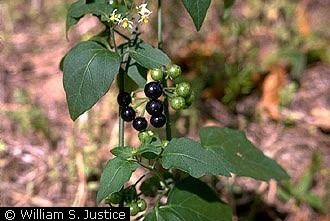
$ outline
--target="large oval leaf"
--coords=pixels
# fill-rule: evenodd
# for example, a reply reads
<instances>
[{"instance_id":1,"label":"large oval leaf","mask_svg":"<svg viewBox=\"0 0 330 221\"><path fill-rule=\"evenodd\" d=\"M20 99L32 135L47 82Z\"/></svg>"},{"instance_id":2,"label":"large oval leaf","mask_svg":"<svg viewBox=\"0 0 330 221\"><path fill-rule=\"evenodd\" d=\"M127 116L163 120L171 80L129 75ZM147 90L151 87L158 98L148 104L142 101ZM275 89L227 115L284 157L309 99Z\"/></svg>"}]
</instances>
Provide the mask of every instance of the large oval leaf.
<instances>
[{"instance_id":1,"label":"large oval leaf","mask_svg":"<svg viewBox=\"0 0 330 221\"><path fill-rule=\"evenodd\" d=\"M123 186L130 178L133 172L137 169L139 165L137 163L130 161L128 161L118 157L116 157L108 162L104 170L103 171L100 181L100 185L99 190L97 194L97 202L99 203L104 199L114 192L118 192Z\"/></svg>"},{"instance_id":2,"label":"large oval leaf","mask_svg":"<svg viewBox=\"0 0 330 221\"><path fill-rule=\"evenodd\" d=\"M165 169L173 168L174 169L179 169L188 173L192 176L197 178L206 175L225 175L227 176L232 173L242 176L252 177L253 178L266 181L271 179L282 180L289 178L286 172L273 160L267 157L248 140L242 132L226 128L212 127L201 129L200 135L201 139L201 144L188 138L172 139L164 151L162 155L161 163Z\"/></svg>"},{"instance_id":3,"label":"large oval leaf","mask_svg":"<svg viewBox=\"0 0 330 221\"><path fill-rule=\"evenodd\" d=\"M168 169L172 168L179 169L188 173L192 176L197 178L201 177L205 175L219 175L230 176L229 170L226 167L226 166L221 159L210 151L202 147L201 144L193 140L186 138L178 138L180 139L173 138L166 147L162 155L161 162L164 168Z\"/></svg>"},{"instance_id":4,"label":"large oval leaf","mask_svg":"<svg viewBox=\"0 0 330 221\"><path fill-rule=\"evenodd\" d=\"M159 207L155 207L151 213L147 214L145 221L214 221L231 221L232 219L231 208L226 204L219 200L212 190L204 183L196 179L188 178L180 183L175 187L171 191L169 195L167 204Z\"/></svg>"},{"instance_id":5,"label":"large oval leaf","mask_svg":"<svg viewBox=\"0 0 330 221\"><path fill-rule=\"evenodd\" d=\"M83 113L91 108L109 89L116 74L118 73L120 65L120 56L115 53L108 50L98 43L91 41L87 41L79 44L68 52L64 59L63 66L64 78L63 78L65 90L71 118L75 120Z\"/></svg>"},{"instance_id":6,"label":"large oval leaf","mask_svg":"<svg viewBox=\"0 0 330 221\"><path fill-rule=\"evenodd\" d=\"M272 179L280 180L284 180L289 178L286 172L273 160L266 156L248 140L243 132L227 128L213 127L202 128L200 132L201 143L204 148L211 151L216 155L224 159L227 166L231 172L240 176L246 176L261 180L268 180Z\"/></svg>"},{"instance_id":7,"label":"large oval leaf","mask_svg":"<svg viewBox=\"0 0 330 221\"><path fill-rule=\"evenodd\" d=\"M139 43L134 51L132 48L129 53L132 58L138 63L142 66L148 69L152 69L161 67L161 66L169 64L171 61L167 55L165 53L158 49L148 44L144 43Z\"/></svg>"},{"instance_id":8,"label":"large oval leaf","mask_svg":"<svg viewBox=\"0 0 330 221\"><path fill-rule=\"evenodd\" d=\"M211 0L183 0L184 5L187 10L192 18L196 28L199 31L202 25L207 13L209 7L211 2Z\"/></svg>"}]
</instances>

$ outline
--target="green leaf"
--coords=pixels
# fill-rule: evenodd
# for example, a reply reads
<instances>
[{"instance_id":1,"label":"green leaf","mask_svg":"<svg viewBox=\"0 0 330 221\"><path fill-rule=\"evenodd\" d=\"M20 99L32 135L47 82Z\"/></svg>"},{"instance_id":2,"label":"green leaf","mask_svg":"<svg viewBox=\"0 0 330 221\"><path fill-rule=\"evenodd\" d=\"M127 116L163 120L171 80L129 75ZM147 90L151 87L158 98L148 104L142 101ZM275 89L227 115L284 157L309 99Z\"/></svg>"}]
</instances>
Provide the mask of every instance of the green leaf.
<instances>
[{"instance_id":1,"label":"green leaf","mask_svg":"<svg viewBox=\"0 0 330 221\"><path fill-rule=\"evenodd\" d=\"M171 169L169 168L179 169L188 173L192 176L198 178L207 175L223 175L228 176L232 173L242 176L250 177L261 180L267 180L272 179L281 180L289 178L286 172L273 160L267 157L248 140L242 132L226 128L212 127L204 128L200 131L201 144L197 142L187 138L172 139L164 151L162 155L161 163L165 169Z\"/></svg>"},{"instance_id":2,"label":"green leaf","mask_svg":"<svg viewBox=\"0 0 330 221\"><path fill-rule=\"evenodd\" d=\"M66 24L66 32L68 32L70 28L71 27L76 24L77 24L80 19L83 15L81 15L81 16L77 18L72 16L72 14L71 12L78 9L78 8L83 6L85 4L85 0L78 0L78 1L74 3L69 7L67 15Z\"/></svg>"},{"instance_id":3,"label":"green leaf","mask_svg":"<svg viewBox=\"0 0 330 221\"><path fill-rule=\"evenodd\" d=\"M149 142L143 143L141 145L136 152L136 155L155 154L154 155L158 156L157 155L161 154L162 150L162 143L161 139L157 136L153 136Z\"/></svg>"},{"instance_id":4,"label":"green leaf","mask_svg":"<svg viewBox=\"0 0 330 221\"><path fill-rule=\"evenodd\" d=\"M157 207L155 207L153 211L146 216L145 221L169 221L167 220L176 221L222 221L231 221L232 219L231 208L226 204L218 199L212 190L204 183L196 179L188 178L180 183L170 191L167 204Z\"/></svg>"},{"instance_id":5,"label":"green leaf","mask_svg":"<svg viewBox=\"0 0 330 221\"><path fill-rule=\"evenodd\" d=\"M69 51L65 57L63 64L64 79L63 77L65 90L71 118L75 120L83 113L91 108L109 89L117 72L118 74L120 63L120 57L115 53L108 50L98 43L91 41L87 41L79 44Z\"/></svg>"},{"instance_id":6,"label":"green leaf","mask_svg":"<svg viewBox=\"0 0 330 221\"><path fill-rule=\"evenodd\" d=\"M169 168L179 169L188 173L192 176L197 178L201 177L205 175L219 175L230 176L229 170L227 169L225 164L214 154L210 151L202 147L201 144L193 140L186 138L178 138L180 139L173 138L169 143L162 154L161 163L165 169L171 169Z\"/></svg>"},{"instance_id":7,"label":"green leaf","mask_svg":"<svg viewBox=\"0 0 330 221\"><path fill-rule=\"evenodd\" d=\"M123 186L130 178L133 172L138 168L138 164L134 162L129 161L116 157L108 162L104 170L103 171L100 181L100 186L99 190L97 194L97 202L99 203L104 199L114 192L118 192Z\"/></svg>"},{"instance_id":8,"label":"green leaf","mask_svg":"<svg viewBox=\"0 0 330 221\"><path fill-rule=\"evenodd\" d=\"M117 147L111 150L111 153L114 155L123 159L128 159L133 157L134 155L134 150L133 148L128 146L122 147L118 146L120 147Z\"/></svg>"},{"instance_id":9,"label":"green leaf","mask_svg":"<svg viewBox=\"0 0 330 221\"><path fill-rule=\"evenodd\" d=\"M140 65L136 63L134 64L135 61L133 60L132 64L129 68L127 73L130 79L134 81L139 88L144 88L145 85L147 81L147 74L148 70Z\"/></svg>"},{"instance_id":10,"label":"green leaf","mask_svg":"<svg viewBox=\"0 0 330 221\"><path fill-rule=\"evenodd\" d=\"M141 185L140 190L143 194L143 195L147 196L154 197L157 195L158 190L161 190L162 188L161 183L160 185L161 179L160 180L159 176L153 176L146 179L145 179Z\"/></svg>"},{"instance_id":11,"label":"green leaf","mask_svg":"<svg viewBox=\"0 0 330 221\"><path fill-rule=\"evenodd\" d=\"M112 12L114 10L114 6L109 4L104 1L97 1L89 3L86 3L86 0L78 0L78 1L74 3L69 7L67 15L66 26L66 31L68 32L71 27L79 22L79 21L84 15L88 14L92 14L98 16L109 16ZM120 12L122 12L122 8L120 8Z\"/></svg>"},{"instance_id":12,"label":"green leaf","mask_svg":"<svg viewBox=\"0 0 330 221\"><path fill-rule=\"evenodd\" d=\"M89 39L89 41L93 41L98 43L102 45L106 48L109 49L111 48L109 44L109 36L110 34L108 29L105 30L94 36Z\"/></svg>"},{"instance_id":13,"label":"green leaf","mask_svg":"<svg viewBox=\"0 0 330 221\"><path fill-rule=\"evenodd\" d=\"M183 0L183 3L185 7L189 13L192 18L194 23L197 30L198 31L199 31L202 25L207 13L209 7L211 2L211 0Z\"/></svg>"},{"instance_id":14,"label":"green leaf","mask_svg":"<svg viewBox=\"0 0 330 221\"><path fill-rule=\"evenodd\" d=\"M243 132L227 128L213 127L206 128L203 128L200 132L201 143L203 147L211 151L220 158L218 160L223 160L230 172L234 173L240 176L245 176L254 178L260 180L264 180L266 181L271 179L282 180L289 179L289 177L285 171L273 160L266 156L248 140Z\"/></svg>"},{"instance_id":15,"label":"green leaf","mask_svg":"<svg viewBox=\"0 0 330 221\"><path fill-rule=\"evenodd\" d=\"M142 66L148 69L152 69L161 67L162 65L166 65L170 63L171 61L167 55L159 49L155 48L148 44L144 43L139 43L136 48L135 50L130 50L129 53L132 58L138 63Z\"/></svg>"}]
</instances>

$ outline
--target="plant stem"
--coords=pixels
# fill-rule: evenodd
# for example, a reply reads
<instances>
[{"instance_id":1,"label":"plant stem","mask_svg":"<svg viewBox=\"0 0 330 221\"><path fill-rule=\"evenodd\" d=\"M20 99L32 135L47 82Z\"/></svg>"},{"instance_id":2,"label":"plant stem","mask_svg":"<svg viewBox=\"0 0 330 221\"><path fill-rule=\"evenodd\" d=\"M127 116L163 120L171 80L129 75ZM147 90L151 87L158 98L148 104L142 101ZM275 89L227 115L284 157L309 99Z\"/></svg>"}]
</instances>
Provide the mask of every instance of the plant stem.
<instances>
[{"instance_id":1,"label":"plant stem","mask_svg":"<svg viewBox=\"0 0 330 221\"><path fill-rule=\"evenodd\" d=\"M124 142L124 121L120 116L121 108L120 106L118 110L119 118L119 133L118 138L119 142L119 146L122 147L125 145ZM120 67L118 80L119 82L119 91L120 93L124 91L124 76L125 72ZM118 53L118 50L115 39L115 34L114 29L111 28L110 30L111 34L111 38L113 42L113 43L116 53Z\"/></svg>"},{"instance_id":2,"label":"plant stem","mask_svg":"<svg viewBox=\"0 0 330 221\"><path fill-rule=\"evenodd\" d=\"M163 33L162 12L162 0L158 0L158 26L157 30L158 42L158 47L161 51L163 48ZM172 138L171 127L171 123L169 109L169 104L168 97L165 93L164 108L164 112L166 116L167 120L166 125L166 139L170 141ZM164 87L166 88L168 87L166 78L163 82Z\"/></svg>"}]
</instances>

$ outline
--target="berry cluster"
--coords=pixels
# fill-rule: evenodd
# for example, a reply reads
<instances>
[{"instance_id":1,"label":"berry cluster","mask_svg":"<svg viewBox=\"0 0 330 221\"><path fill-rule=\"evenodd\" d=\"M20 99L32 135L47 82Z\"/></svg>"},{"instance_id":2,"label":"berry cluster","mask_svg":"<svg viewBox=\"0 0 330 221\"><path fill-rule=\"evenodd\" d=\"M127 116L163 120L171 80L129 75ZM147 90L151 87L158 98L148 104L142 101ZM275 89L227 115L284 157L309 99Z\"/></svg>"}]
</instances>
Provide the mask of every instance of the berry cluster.
<instances>
[{"instance_id":1,"label":"berry cluster","mask_svg":"<svg viewBox=\"0 0 330 221\"><path fill-rule=\"evenodd\" d=\"M133 121L133 127L138 131L143 131L147 128L148 124L147 120L143 117L136 117L136 112L130 105L132 101L132 99L129 93L125 92L122 92L118 94L117 101L120 106L120 113L121 117L124 121L129 122Z\"/></svg>"},{"instance_id":2,"label":"berry cluster","mask_svg":"<svg viewBox=\"0 0 330 221\"><path fill-rule=\"evenodd\" d=\"M145 95L150 99L146 105L146 110L151 116L150 121L151 125L155 127L155 128L159 128L163 127L166 123L166 116L163 114L164 106L162 101L158 99L163 93L163 88L160 82L153 81L145 85L144 91Z\"/></svg>"},{"instance_id":3,"label":"berry cluster","mask_svg":"<svg viewBox=\"0 0 330 221\"><path fill-rule=\"evenodd\" d=\"M192 90L191 85L187 82L182 82L177 84L176 84L174 89L171 89L167 92L171 93L169 97L170 97L170 103L171 107L175 110L181 110L187 108L191 105L195 98L195 96ZM182 71L181 70L180 66L179 66L175 64L168 64L165 71L166 75L165 78L167 79L174 80L181 76ZM159 81L163 80L164 76L163 70L159 69L154 69L149 71L149 72L151 76L155 81Z\"/></svg>"},{"instance_id":4,"label":"berry cluster","mask_svg":"<svg viewBox=\"0 0 330 221\"><path fill-rule=\"evenodd\" d=\"M133 216L137 215L140 212L142 212L146 210L147 206L147 204L145 200L138 197L135 187L131 186L118 192L113 193L105 199L105 202L110 205L115 204L122 204L126 206L130 207L130 215Z\"/></svg>"},{"instance_id":5,"label":"berry cluster","mask_svg":"<svg viewBox=\"0 0 330 221\"><path fill-rule=\"evenodd\" d=\"M150 119L150 123L153 127L157 128L161 128L166 124L167 120L166 116L164 114L164 106L163 101L159 99L165 92L168 95L170 102L171 107L175 110L179 110L184 109L190 106L194 99L194 95L192 91L191 86L188 82L182 82L175 85L175 87L169 88L163 88L162 81L167 79L174 80L181 75L181 70L180 66L173 64L169 64L163 69L158 68L149 70L149 74L154 81L147 83L144 88L144 93L148 100L145 109L151 116ZM120 113L121 117L124 121L129 122L133 121L132 126L138 131L144 131L148 128L148 123L145 117L136 117L136 111L131 107L132 99L129 93L125 92L120 92L117 98L117 101L120 106Z\"/></svg>"}]
</instances>

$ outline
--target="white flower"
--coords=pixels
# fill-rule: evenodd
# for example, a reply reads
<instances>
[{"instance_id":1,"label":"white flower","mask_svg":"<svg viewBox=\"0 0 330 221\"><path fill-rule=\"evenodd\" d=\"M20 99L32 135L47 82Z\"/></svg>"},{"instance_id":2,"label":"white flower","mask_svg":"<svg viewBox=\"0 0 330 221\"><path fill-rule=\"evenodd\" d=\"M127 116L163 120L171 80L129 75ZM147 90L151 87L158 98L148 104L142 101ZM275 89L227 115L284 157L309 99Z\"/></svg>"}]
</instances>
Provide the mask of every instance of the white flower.
<instances>
[{"instance_id":1,"label":"white flower","mask_svg":"<svg viewBox=\"0 0 330 221\"><path fill-rule=\"evenodd\" d=\"M128 29L126 28L133 29L133 22L131 21L127 18L122 18L124 19L120 20L120 24L123 28Z\"/></svg>"},{"instance_id":2,"label":"white flower","mask_svg":"<svg viewBox=\"0 0 330 221\"><path fill-rule=\"evenodd\" d=\"M122 20L120 20L121 16L121 14L117 14L116 11L117 13L117 9L114 9L109 19L111 21L114 23L118 23Z\"/></svg>"},{"instance_id":3,"label":"white flower","mask_svg":"<svg viewBox=\"0 0 330 221\"><path fill-rule=\"evenodd\" d=\"M145 23L145 24L149 22L149 16L143 15L143 17L142 15L138 21L138 23L142 23L141 22Z\"/></svg>"},{"instance_id":4,"label":"white flower","mask_svg":"<svg viewBox=\"0 0 330 221\"><path fill-rule=\"evenodd\" d=\"M149 16L150 16L152 12L148 9L147 8L147 3L143 4L141 4L141 5L137 7L139 16L140 16L140 19L138 21L139 23L143 22L144 23L148 23L149 21Z\"/></svg>"}]
</instances>

